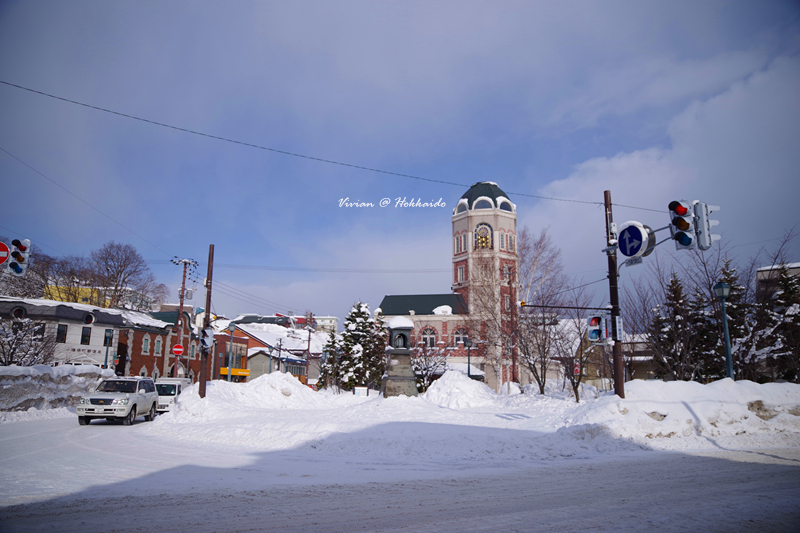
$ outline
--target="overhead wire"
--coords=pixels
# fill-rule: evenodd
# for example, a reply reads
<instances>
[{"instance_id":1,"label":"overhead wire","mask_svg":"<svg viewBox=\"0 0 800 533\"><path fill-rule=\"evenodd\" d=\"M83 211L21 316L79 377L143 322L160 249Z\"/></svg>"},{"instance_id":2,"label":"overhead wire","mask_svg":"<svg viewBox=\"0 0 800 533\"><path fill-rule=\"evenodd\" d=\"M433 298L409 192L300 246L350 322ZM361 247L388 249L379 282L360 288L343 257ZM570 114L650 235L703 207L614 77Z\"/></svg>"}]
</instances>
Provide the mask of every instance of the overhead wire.
<instances>
[{"instance_id":1,"label":"overhead wire","mask_svg":"<svg viewBox=\"0 0 800 533\"><path fill-rule=\"evenodd\" d=\"M466 184L428 178L380 169L287 151L211 134L160 122L74 100L0 80L1 84L69 103L134 120L199 136L298 158L367 171L412 179L461 187L470 187ZM569 199L545 196L519 192L509 191L510 194L527 197L555 201L604 206L604 202ZM652 211L660 211L652 209L618 204L622 207Z\"/></svg>"}]
</instances>

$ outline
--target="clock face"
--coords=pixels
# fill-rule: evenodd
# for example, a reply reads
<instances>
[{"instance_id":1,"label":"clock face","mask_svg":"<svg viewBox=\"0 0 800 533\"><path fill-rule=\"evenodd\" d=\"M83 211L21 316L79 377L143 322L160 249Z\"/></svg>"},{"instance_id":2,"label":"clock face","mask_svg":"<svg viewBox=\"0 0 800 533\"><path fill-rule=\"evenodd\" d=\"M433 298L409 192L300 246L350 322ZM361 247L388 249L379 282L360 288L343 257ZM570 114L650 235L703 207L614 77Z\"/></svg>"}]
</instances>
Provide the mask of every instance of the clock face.
<instances>
[{"instance_id":1,"label":"clock face","mask_svg":"<svg viewBox=\"0 0 800 533\"><path fill-rule=\"evenodd\" d=\"M487 248L491 247L491 229L486 225L481 225L476 228L475 237L475 248Z\"/></svg>"}]
</instances>

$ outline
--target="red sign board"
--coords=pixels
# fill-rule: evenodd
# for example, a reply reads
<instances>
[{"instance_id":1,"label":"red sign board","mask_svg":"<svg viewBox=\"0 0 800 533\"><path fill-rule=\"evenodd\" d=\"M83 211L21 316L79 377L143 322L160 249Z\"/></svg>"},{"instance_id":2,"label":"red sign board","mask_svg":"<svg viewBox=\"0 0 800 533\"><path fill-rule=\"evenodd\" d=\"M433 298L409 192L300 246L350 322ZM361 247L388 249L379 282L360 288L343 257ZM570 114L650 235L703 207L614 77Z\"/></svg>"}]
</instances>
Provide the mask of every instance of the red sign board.
<instances>
[{"instance_id":1,"label":"red sign board","mask_svg":"<svg viewBox=\"0 0 800 533\"><path fill-rule=\"evenodd\" d=\"M179 356L182 355L182 354L184 350L182 345L181 344L177 344L173 346L172 351L174 354Z\"/></svg>"},{"instance_id":2,"label":"red sign board","mask_svg":"<svg viewBox=\"0 0 800 533\"><path fill-rule=\"evenodd\" d=\"M4 264L7 260L9 256L9 250L8 246L4 243L0 242L0 265Z\"/></svg>"}]
</instances>

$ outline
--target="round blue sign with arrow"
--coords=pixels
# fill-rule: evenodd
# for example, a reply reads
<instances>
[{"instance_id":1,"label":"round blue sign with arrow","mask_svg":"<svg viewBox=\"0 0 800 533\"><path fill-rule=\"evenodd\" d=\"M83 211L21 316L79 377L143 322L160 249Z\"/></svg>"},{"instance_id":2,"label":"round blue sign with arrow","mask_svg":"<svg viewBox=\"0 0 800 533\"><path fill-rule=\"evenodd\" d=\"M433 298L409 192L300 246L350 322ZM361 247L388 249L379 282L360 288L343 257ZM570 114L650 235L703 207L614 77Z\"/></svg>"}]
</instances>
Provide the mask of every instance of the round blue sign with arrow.
<instances>
[{"instance_id":1,"label":"round blue sign with arrow","mask_svg":"<svg viewBox=\"0 0 800 533\"><path fill-rule=\"evenodd\" d=\"M646 251L649 237L648 232L642 224L634 221L624 223L620 226L620 230L618 238L618 244L620 252L627 257L639 257Z\"/></svg>"}]
</instances>

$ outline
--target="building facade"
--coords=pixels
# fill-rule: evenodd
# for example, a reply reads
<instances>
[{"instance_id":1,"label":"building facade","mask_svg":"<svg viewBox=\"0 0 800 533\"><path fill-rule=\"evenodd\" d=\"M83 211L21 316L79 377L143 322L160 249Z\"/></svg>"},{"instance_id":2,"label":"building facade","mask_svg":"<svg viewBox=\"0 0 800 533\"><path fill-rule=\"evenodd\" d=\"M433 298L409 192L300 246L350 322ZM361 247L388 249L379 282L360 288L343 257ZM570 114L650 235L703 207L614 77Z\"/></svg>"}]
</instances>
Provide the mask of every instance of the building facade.
<instances>
[{"instance_id":1,"label":"building facade","mask_svg":"<svg viewBox=\"0 0 800 533\"><path fill-rule=\"evenodd\" d=\"M451 366L471 366L484 373L487 384L494 389L508 381L520 381L519 367L514 349L513 324L516 315L518 258L516 206L495 182L480 182L475 184L458 200L452 214L452 293L433 295L390 295L385 297L380 307L385 317L404 316L413 322L412 340L417 349L439 349L445 353Z\"/></svg>"}]
</instances>

